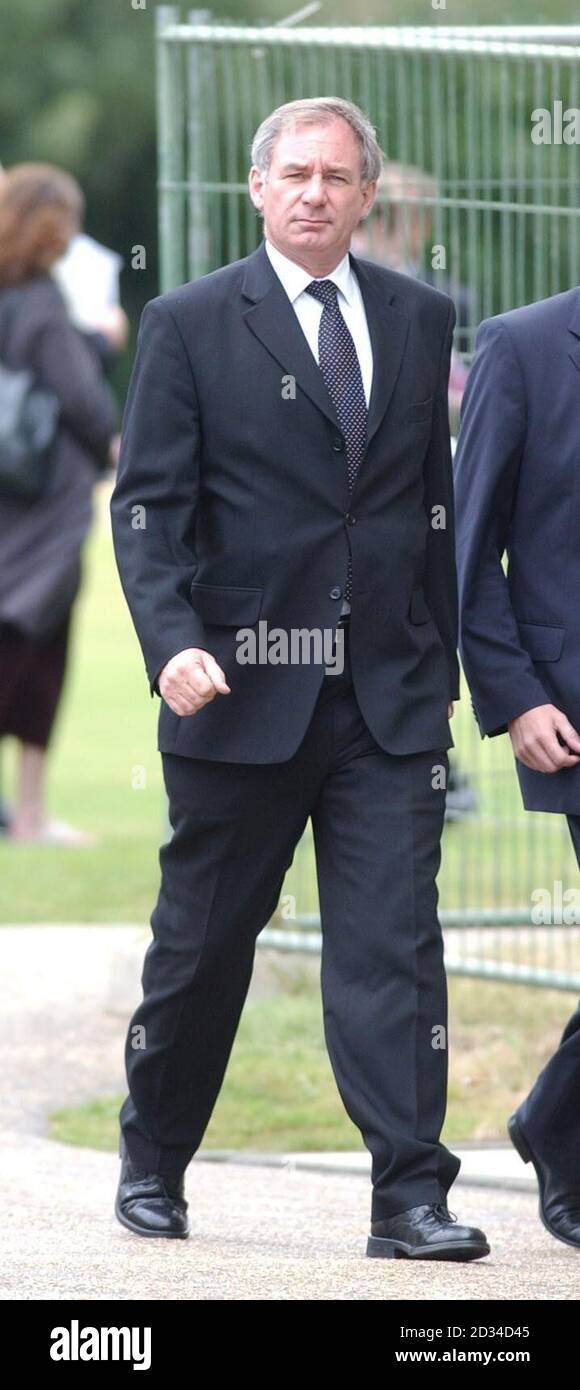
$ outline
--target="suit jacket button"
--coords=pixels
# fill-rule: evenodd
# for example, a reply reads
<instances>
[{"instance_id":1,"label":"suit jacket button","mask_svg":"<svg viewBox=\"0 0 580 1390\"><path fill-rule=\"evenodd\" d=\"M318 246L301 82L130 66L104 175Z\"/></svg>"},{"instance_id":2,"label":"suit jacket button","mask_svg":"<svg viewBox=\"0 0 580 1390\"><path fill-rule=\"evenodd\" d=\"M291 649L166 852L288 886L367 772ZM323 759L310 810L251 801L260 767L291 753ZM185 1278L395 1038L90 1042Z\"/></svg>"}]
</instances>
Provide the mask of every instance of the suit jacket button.
<instances>
[{"instance_id":1,"label":"suit jacket button","mask_svg":"<svg viewBox=\"0 0 580 1390\"><path fill-rule=\"evenodd\" d=\"M344 445L344 441L341 435L335 435L332 440L332 447L334 451L339 452L343 451Z\"/></svg>"},{"instance_id":2,"label":"suit jacket button","mask_svg":"<svg viewBox=\"0 0 580 1390\"><path fill-rule=\"evenodd\" d=\"M333 599L339 599L342 594L342 590L338 586L334 586L329 592L329 596Z\"/></svg>"},{"instance_id":3,"label":"suit jacket button","mask_svg":"<svg viewBox=\"0 0 580 1390\"><path fill-rule=\"evenodd\" d=\"M352 525L356 524L356 518L352 513L347 513L345 517L347 524Z\"/></svg>"}]
</instances>

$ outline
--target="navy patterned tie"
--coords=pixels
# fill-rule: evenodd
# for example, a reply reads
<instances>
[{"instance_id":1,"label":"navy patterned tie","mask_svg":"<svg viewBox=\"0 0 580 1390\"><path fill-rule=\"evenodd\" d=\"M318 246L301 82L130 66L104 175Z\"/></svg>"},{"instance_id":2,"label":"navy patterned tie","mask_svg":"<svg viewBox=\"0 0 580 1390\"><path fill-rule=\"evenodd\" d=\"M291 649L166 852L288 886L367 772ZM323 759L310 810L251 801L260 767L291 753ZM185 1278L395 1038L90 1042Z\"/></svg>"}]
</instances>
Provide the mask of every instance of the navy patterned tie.
<instances>
[{"instance_id":1,"label":"navy patterned tie","mask_svg":"<svg viewBox=\"0 0 580 1390\"><path fill-rule=\"evenodd\" d=\"M367 408L360 365L354 342L339 306L336 285L332 280L312 280L305 290L322 303L323 309L320 320L318 344L319 352L319 367L335 408L340 427L345 439L348 488L352 492L367 446ZM352 594L352 564L349 552L347 579L344 598L350 602Z\"/></svg>"}]
</instances>

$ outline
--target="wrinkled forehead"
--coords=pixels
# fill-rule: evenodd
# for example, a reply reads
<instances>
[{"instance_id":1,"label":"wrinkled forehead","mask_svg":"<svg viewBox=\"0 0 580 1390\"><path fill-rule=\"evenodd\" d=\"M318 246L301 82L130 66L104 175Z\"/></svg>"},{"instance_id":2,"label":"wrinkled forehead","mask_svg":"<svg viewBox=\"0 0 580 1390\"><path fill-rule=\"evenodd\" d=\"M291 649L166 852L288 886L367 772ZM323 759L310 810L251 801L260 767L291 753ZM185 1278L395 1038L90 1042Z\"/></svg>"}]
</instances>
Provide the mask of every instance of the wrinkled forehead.
<instances>
[{"instance_id":1,"label":"wrinkled forehead","mask_svg":"<svg viewBox=\"0 0 580 1390\"><path fill-rule=\"evenodd\" d=\"M338 118L328 122L306 123L300 122L286 128L279 134L272 148L272 162L278 170L294 167L320 169L325 172L336 170L359 174L361 165L361 155L359 143L352 129L346 122Z\"/></svg>"}]
</instances>

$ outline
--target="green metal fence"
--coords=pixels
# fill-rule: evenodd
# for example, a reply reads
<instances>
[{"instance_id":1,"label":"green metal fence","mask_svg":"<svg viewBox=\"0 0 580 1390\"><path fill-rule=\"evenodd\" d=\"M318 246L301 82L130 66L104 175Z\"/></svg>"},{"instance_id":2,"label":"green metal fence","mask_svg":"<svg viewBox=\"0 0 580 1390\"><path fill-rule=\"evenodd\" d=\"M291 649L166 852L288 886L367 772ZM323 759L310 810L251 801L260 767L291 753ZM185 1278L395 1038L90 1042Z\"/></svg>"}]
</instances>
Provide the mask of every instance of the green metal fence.
<instances>
[{"instance_id":1,"label":"green metal fence","mask_svg":"<svg viewBox=\"0 0 580 1390\"><path fill-rule=\"evenodd\" d=\"M249 253L261 240L261 222L247 194L249 149L253 132L270 109L295 97L334 94L353 99L370 115L388 159L387 178L376 204L387 208L403 264L451 290L459 305L457 351L469 362L475 331L482 317L571 287L580 281L580 165L578 147L561 141L542 145L533 142L534 112L549 111L557 135L562 114L579 103L580 27L523 28L245 27L212 23L208 11L191 11L183 23L175 6L157 10L160 246L161 287L165 290ZM440 884L440 915L445 927L448 969L465 974L579 990L580 880L565 818L523 811L508 738L481 741L465 686L454 716L452 764L467 776L477 804L470 813L446 825ZM287 882L288 898L279 926L261 934L260 943L319 948L316 883L310 834L299 845ZM422 244L416 252L417 216L422 218Z\"/></svg>"}]
</instances>

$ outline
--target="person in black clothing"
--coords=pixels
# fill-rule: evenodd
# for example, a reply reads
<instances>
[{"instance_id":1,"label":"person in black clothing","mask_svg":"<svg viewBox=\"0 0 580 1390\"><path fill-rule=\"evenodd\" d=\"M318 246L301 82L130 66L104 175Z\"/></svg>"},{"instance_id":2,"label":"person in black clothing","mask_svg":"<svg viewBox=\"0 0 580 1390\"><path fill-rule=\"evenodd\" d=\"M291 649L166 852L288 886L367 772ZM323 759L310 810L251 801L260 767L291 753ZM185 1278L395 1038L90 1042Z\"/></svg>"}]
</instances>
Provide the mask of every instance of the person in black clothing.
<instances>
[{"instance_id":1,"label":"person in black clothing","mask_svg":"<svg viewBox=\"0 0 580 1390\"><path fill-rule=\"evenodd\" d=\"M53 390L60 402L59 428L47 465L50 477L42 497L31 505L9 496L0 496L0 736L13 735L21 743L17 800L6 831L10 838L74 844L90 843L92 839L62 822L49 820L44 807L46 760L67 669L74 602L81 586L81 549L92 520L92 491L96 478L115 463L118 418L114 396L92 347L69 321L63 298L49 271L81 224L84 202L81 189L71 175L49 164L22 164L4 172L0 181L0 358L9 368L31 368L38 383Z\"/></svg>"},{"instance_id":2,"label":"person in black clothing","mask_svg":"<svg viewBox=\"0 0 580 1390\"><path fill-rule=\"evenodd\" d=\"M265 239L250 255L150 301L144 312L124 418L118 478L111 502L113 537L120 576L143 653L151 698L161 696L158 735L173 835L162 851L162 877L142 979L144 995L128 1028L126 1051L128 1093L119 1112L121 1172L114 1209L119 1220L138 1236L184 1238L188 1233L184 1173L203 1137L219 1094L249 985L257 936L277 905L285 875L309 818L313 827L323 940L321 976L327 1046L342 1101L372 1155L370 1257L472 1260L490 1253L481 1229L455 1223L445 1199L461 1163L439 1140L447 1101L446 988L436 888L454 700L459 696L452 470L446 391L455 311L448 295L349 253L352 231L373 202L382 157L370 122L354 104L331 97L288 103L265 119L254 138L248 191L264 220ZM300 659L238 661L240 631L255 638L257 624L292 644L301 632L331 638L344 659L329 675L321 646ZM444 508L446 526L432 526L433 508Z\"/></svg>"}]
</instances>

